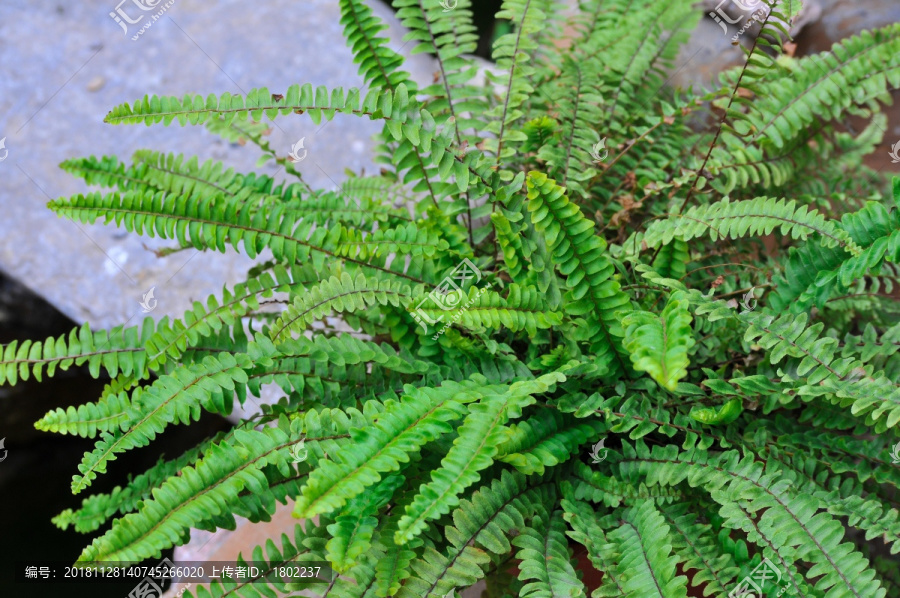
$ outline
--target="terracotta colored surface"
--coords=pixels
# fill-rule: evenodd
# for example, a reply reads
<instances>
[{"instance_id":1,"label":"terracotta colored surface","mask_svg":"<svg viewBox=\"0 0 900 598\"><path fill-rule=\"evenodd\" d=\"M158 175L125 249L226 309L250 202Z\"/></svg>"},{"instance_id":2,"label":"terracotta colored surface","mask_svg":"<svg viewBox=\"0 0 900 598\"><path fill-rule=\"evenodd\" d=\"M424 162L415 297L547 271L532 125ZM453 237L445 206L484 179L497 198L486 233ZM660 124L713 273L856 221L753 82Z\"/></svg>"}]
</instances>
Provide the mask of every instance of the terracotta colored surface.
<instances>
[{"instance_id":1,"label":"terracotta colored surface","mask_svg":"<svg viewBox=\"0 0 900 598\"><path fill-rule=\"evenodd\" d=\"M292 516L293 500L286 505L279 505L270 522L253 524L240 517L235 531L220 530L214 533L198 530L191 530L191 540L187 545L175 548L175 562L198 561L208 562L215 561L235 561L240 553L247 559L255 546L264 544L268 538L272 538L280 547L280 537L283 532L293 539L294 526L301 521ZM174 584L163 598L172 598L187 584Z\"/></svg>"}]
</instances>

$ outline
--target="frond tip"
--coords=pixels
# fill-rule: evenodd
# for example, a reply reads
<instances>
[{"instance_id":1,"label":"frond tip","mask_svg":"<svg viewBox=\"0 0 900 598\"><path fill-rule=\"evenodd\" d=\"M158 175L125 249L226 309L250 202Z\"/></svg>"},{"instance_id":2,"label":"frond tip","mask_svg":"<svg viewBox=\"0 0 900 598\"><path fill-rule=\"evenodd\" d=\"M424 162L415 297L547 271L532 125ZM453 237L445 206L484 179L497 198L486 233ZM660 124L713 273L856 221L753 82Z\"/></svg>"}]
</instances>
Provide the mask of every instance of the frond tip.
<instances>
[{"instance_id":1,"label":"frond tip","mask_svg":"<svg viewBox=\"0 0 900 598\"><path fill-rule=\"evenodd\" d=\"M642 240L650 247L669 243L677 236L687 242L694 238L708 235L714 242L718 239L735 239L747 236L758 236L771 234L777 228L782 235L790 234L793 238L805 240L809 234L818 234L822 239L824 245L829 247L840 246L855 254L861 250L838 224L828 220L821 214L793 200L789 201L761 197L756 199L732 202L727 198L709 205L692 207L686 213L672 216L668 219L652 222Z\"/></svg>"},{"instance_id":2,"label":"frond tip","mask_svg":"<svg viewBox=\"0 0 900 598\"><path fill-rule=\"evenodd\" d=\"M674 392L679 380L686 376L689 363L689 352L695 343L691 327L692 318L688 308L689 302L683 293L677 292L670 296L661 314L657 315L647 311L633 311L624 316L622 324L625 329L625 344L635 369L646 372L664 388Z\"/></svg>"},{"instance_id":3,"label":"frond tip","mask_svg":"<svg viewBox=\"0 0 900 598\"><path fill-rule=\"evenodd\" d=\"M611 371L617 371L623 363L620 353L623 333L619 320L621 312L630 310L630 302L613 276L615 268L605 254L607 247L606 242L594 232L592 223L583 216L578 206L568 200L564 189L541 173L534 171L528 175L528 209L536 230L543 235L560 273L564 275L569 289L564 298L564 308L572 316L584 316L588 323L588 333L593 341L598 360L607 362Z\"/></svg>"}]
</instances>

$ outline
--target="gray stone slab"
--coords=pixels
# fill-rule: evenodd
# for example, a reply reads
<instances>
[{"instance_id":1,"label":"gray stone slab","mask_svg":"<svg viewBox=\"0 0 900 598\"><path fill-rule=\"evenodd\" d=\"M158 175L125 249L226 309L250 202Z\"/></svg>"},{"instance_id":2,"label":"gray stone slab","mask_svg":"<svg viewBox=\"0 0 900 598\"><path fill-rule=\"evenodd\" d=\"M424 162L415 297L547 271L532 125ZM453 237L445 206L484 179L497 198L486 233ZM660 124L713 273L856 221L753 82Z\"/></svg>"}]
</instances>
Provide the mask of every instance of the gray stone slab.
<instances>
[{"instance_id":1,"label":"gray stone slab","mask_svg":"<svg viewBox=\"0 0 900 598\"><path fill-rule=\"evenodd\" d=\"M90 0L78 3L39 1L0 5L0 139L5 138L5 151L0 148L0 269L32 289L77 322L89 321L95 329L140 322L145 314L139 303L150 288L155 287L151 315L180 317L191 304L242 280L252 261L234 252L223 254L185 251L159 259L149 249L174 246L174 242L131 235L111 225L86 226L58 218L45 206L48 200L88 191L88 187L58 168L59 162L79 156L113 154L127 160L135 150L145 148L215 159L237 169L274 175L281 170L273 165L255 167L259 154L253 146L230 145L201 127L113 126L101 122L112 106L141 98L145 93L163 95L241 93L263 85L276 94L295 82L349 87L363 85L343 38L338 4L335 0L275 1L256 3L233 0L177 0L136 41L131 38L166 2L143 0L156 10L144 13L129 0ZM318 127L306 116L282 117L273 126L269 142L282 155L287 155L292 145L303 136L309 157L296 166L313 187L333 188L345 178L344 169L378 171L371 159L372 137L382 125L340 114L333 122ZM404 33L391 10L376 0L369 3L390 25L391 47L408 55L414 44L402 42ZM431 81L432 59L421 54L408 60L406 68L421 85ZM125 33L108 14L120 6L129 19L145 16ZM266 400L279 395L270 385ZM243 547L254 545L238 535ZM233 417L247 414L238 408ZM244 534L254 526L241 526Z\"/></svg>"},{"instance_id":2,"label":"gray stone slab","mask_svg":"<svg viewBox=\"0 0 900 598\"><path fill-rule=\"evenodd\" d=\"M104 125L102 118L114 105L150 94L181 96L185 93L242 93L263 85L276 93L296 82L351 87L363 84L342 35L338 3L334 0L247 2L232 0L177 0L135 41L131 37L167 3L156 0L126 0L120 8L131 20L147 15L125 33L110 16L120 0L90 0L78 3L40 1L0 5L0 134L9 153L0 164L0 269L41 294L72 319L99 328L140 321L145 315L140 305L144 293L155 286L153 316L180 316L192 303L242 280L251 261L241 255L184 251L161 259L145 248L173 247L174 243L125 233L113 225L84 226L56 216L45 207L48 200L88 191L86 185L57 168L61 161L79 156L114 154L128 161L135 150L145 148L217 159L239 170L275 174L280 170L271 163L257 168L255 146L232 146L201 127ZM380 129L380 124L343 115L324 126L317 126L305 115L278 118L269 140L280 155L288 155L292 144L305 135L308 158L297 166L313 187L333 188L345 177L344 169L377 171L371 159L371 135ZM401 42L404 32L389 8L375 0L369 3L391 26L392 48L408 53L414 45ZM418 55L406 67L421 84L431 80L431 57ZM133 2L157 5L153 11L142 12Z\"/></svg>"}]
</instances>

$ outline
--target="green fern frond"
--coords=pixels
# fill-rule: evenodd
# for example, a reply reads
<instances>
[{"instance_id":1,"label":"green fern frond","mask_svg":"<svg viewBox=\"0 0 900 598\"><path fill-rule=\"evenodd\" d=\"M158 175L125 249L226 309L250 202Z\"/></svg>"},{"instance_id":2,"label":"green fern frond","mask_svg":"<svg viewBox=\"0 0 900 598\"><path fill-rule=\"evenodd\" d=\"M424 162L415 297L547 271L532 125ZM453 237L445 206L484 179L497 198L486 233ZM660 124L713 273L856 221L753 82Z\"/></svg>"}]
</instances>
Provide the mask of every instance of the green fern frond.
<instances>
[{"instance_id":1,"label":"green fern frond","mask_svg":"<svg viewBox=\"0 0 900 598\"><path fill-rule=\"evenodd\" d=\"M60 168L69 173L82 179L89 185L116 188L120 190L158 191L163 190L155 186L145 178L144 172L133 165L128 167L114 156L104 156L98 160L94 155L90 157L66 160L60 164Z\"/></svg>"},{"instance_id":2,"label":"green fern frond","mask_svg":"<svg viewBox=\"0 0 900 598\"><path fill-rule=\"evenodd\" d=\"M670 243L676 236L687 242L694 238L708 235L714 242L718 239L734 239L746 236L759 236L771 234L776 228L782 236L790 234L792 238L805 240L809 234L819 234L824 247L841 246L854 255L862 251L845 231L822 215L802 205L798 207L796 200L787 201L761 197L750 200L732 202L727 198L713 204L692 207L686 213L673 216L666 220L655 221L648 228L642 240L650 247Z\"/></svg>"},{"instance_id":3,"label":"green fern frond","mask_svg":"<svg viewBox=\"0 0 900 598\"><path fill-rule=\"evenodd\" d=\"M73 477L72 490L76 494L88 486L98 473L105 473L107 461L115 459L115 454L146 445L169 424L176 421L186 424L199 418L201 406L209 411L225 414L231 413L233 396L224 392L234 390L236 383L241 384L247 381L245 369L250 367L250 360L244 355L233 356L225 354L216 359L208 356L202 363L179 370L169 376L163 376L146 389L136 389L133 393L126 420L115 434L102 433L94 451L87 454L78 468L81 474Z\"/></svg>"},{"instance_id":4,"label":"green fern frond","mask_svg":"<svg viewBox=\"0 0 900 598\"><path fill-rule=\"evenodd\" d=\"M820 272L817 277L814 289L810 289L800 297L799 304L805 306L814 300L817 305L821 305L831 296L846 292L852 283L869 274L878 275L886 261L896 263L900 262L900 229L889 236L880 238L855 256L844 261L839 268L830 271Z\"/></svg>"},{"instance_id":5,"label":"green fern frond","mask_svg":"<svg viewBox=\"0 0 900 598\"><path fill-rule=\"evenodd\" d=\"M183 469L180 476L169 478L156 492L153 499L145 502L139 512L130 514L116 521L107 533L93 541L79 557L78 562L116 561L139 561L149 557L158 557L161 550L173 545L192 524L214 515L230 516L227 508L228 500L244 488L264 488L266 480L260 469L270 463L283 468L288 468L288 449L293 442L286 421L277 427L267 427L260 431L251 430L235 432L235 443L212 444L198 464Z\"/></svg>"},{"instance_id":6,"label":"green fern frond","mask_svg":"<svg viewBox=\"0 0 900 598\"><path fill-rule=\"evenodd\" d=\"M571 476L567 481L571 490L572 497L577 500L584 500L605 505L611 509L616 508L623 504L629 505L650 500L659 504L670 503L685 496L677 489L654 487L648 487L642 483L636 485L629 482L617 479L595 470L581 462L576 462Z\"/></svg>"},{"instance_id":7,"label":"green fern frond","mask_svg":"<svg viewBox=\"0 0 900 598\"><path fill-rule=\"evenodd\" d=\"M253 176L247 177L235 172L233 168L226 169L222 163L210 159L201 164L195 155L186 159L182 154L166 153L144 150L140 150L134 153L135 166L140 168L141 179L147 182L153 188L187 196L203 196L220 193L233 198L246 189L248 199L267 197L266 193L260 189L260 183L265 184L266 180Z\"/></svg>"},{"instance_id":8,"label":"green fern frond","mask_svg":"<svg viewBox=\"0 0 900 598\"><path fill-rule=\"evenodd\" d=\"M372 9L360 0L340 0L341 23L344 27L344 34L348 44L353 52L354 60L359 66L359 74L374 88L386 88L391 89L402 83L406 83L412 92L415 88L410 84L409 73L398 70L403 61L403 57L387 47L388 39L377 34L389 27L374 15Z\"/></svg>"},{"instance_id":9,"label":"green fern frond","mask_svg":"<svg viewBox=\"0 0 900 598\"><path fill-rule=\"evenodd\" d=\"M49 338L44 341L14 341L2 347L0 358L0 383L14 384L21 380L26 381L32 377L39 382L46 376L53 377L57 370L66 371L73 365L80 366L86 363L93 378L99 378L101 367L112 377L116 377L120 372L125 375L142 374L147 365L146 355L142 347L154 331L155 322L148 316L139 328L118 326L108 331L92 332L88 324L72 330L67 337Z\"/></svg>"},{"instance_id":10,"label":"green fern frond","mask_svg":"<svg viewBox=\"0 0 900 598\"><path fill-rule=\"evenodd\" d=\"M305 563L321 562L325 559L320 550L309 546L323 535L324 529L311 521L307 521L302 525L298 523L294 525L293 538L284 533L281 534L281 547L279 548L272 539L265 540L264 547L260 545L253 547L249 561L240 554L236 560L236 566L246 566L252 564L260 569L259 578L248 581L232 581L225 578L215 580L208 585L201 585L199 590L188 589L184 595L189 597L208 598L224 598L230 595L236 595L257 598L269 597L275 592L288 594L291 590L289 582L284 581L278 573L278 568L282 566L301 566Z\"/></svg>"},{"instance_id":11,"label":"green fern frond","mask_svg":"<svg viewBox=\"0 0 900 598\"><path fill-rule=\"evenodd\" d=\"M271 131L270 127L264 123L251 120L242 121L237 119L229 121L222 119L211 119L205 125L208 130L232 143L243 145L248 141L256 144L265 155L258 160L257 164L261 165L271 159L284 168L286 172L298 179L302 179L302 175L296 168L289 157L279 156L271 146L266 137ZM311 187L302 181L291 185L283 184L276 186L272 184L268 189L271 194L283 197L291 197L296 195L298 190L303 189L312 193Z\"/></svg>"},{"instance_id":12,"label":"green fern frond","mask_svg":"<svg viewBox=\"0 0 900 598\"><path fill-rule=\"evenodd\" d=\"M679 380L686 376L689 363L689 353L695 344L691 327L692 318L688 308L689 303L683 293L677 292L670 296L661 314L657 315L647 311L631 311L622 320L622 324L625 329L624 347L628 350L635 370L648 372L652 378L664 388L674 392Z\"/></svg>"},{"instance_id":13,"label":"green fern frond","mask_svg":"<svg viewBox=\"0 0 900 598\"><path fill-rule=\"evenodd\" d=\"M422 485L414 500L406 509L406 515L400 520L395 538L396 543L405 543L420 533L429 519L434 519L448 512L459 503L459 494L480 478L479 471L491 465L509 429L504 424L510 419L520 417L523 408L535 402L534 394L546 392L557 382L565 381L565 376L552 372L532 381L517 382L501 393L483 398L469 407L469 412L458 430L458 435L453 446L441 463L441 467L432 473L430 482Z\"/></svg>"},{"instance_id":14,"label":"green fern frond","mask_svg":"<svg viewBox=\"0 0 900 598\"><path fill-rule=\"evenodd\" d=\"M863 364L835 357L836 339L818 336L824 326L820 323L806 327L807 320L805 316L785 315L777 318L771 315L749 313L742 316L751 324L746 333L746 338L754 340L769 351L771 363L776 363L786 356L800 359L796 374L803 377L805 383L797 388L797 392L803 397L830 396L833 403L850 408L849 412L858 417L865 414L868 425L872 425L880 432L900 424L900 389L880 372L862 381L854 381L851 377L851 371Z\"/></svg>"},{"instance_id":15,"label":"green fern frond","mask_svg":"<svg viewBox=\"0 0 900 598\"><path fill-rule=\"evenodd\" d=\"M566 596L570 598L579 598L588 595L570 560L569 547L565 534L566 525L561 511L555 511L548 520L542 521L538 515L532 521L532 527L526 527L511 543L520 549L515 556L522 562L519 566L519 580L530 581L523 586L520 595L527 598L534 596Z\"/></svg>"},{"instance_id":16,"label":"green fern frond","mask_svg":"<svg viewBox=\"0 0 900 598\"><path fill-rule=\"evenodd\" d=\"M686 42L700 16L689 1L678 0L672 2L643 4L640 11L626 10L609 22L608 37L603 36L589 42L583 53L593 53L598 46L602 47L605 66L603 73L606 102L608 106L607 116L603 121L605 128L615 127L620 114L641 114L640 104L650 101L663 86L667 77L666 72L672 68L681 44Z\"/></svg>"},{"instance_id":17,"label":"green fern frond","mask_svg":"<svg viewBox=\"0 0 900 598\"><path fill-rule=\"evenodd\" d=\"M523 287L513 284L508 287L507 297L486 287L482 288L473 285L467 292L463 291L454 306L448 299L436 299L434 294L429 294L419 302L413 301L416 311L424 314L431 321L442 321L446 314L450 316L448 321L468 329L479 331L504 328L514 331L526 330L530 336L534 336L538 329L546 329L561 324L562 314L550 309L537 289L533 287ZM448 307L458 306L458 309L449 312Z\"/></svg>"},{"instance_id":18,"label":"green fern frond","mask_svg":"<svg viewBox=\"0 0 900 598\"><path fill-rule=\"evenodd\" d=\"M409 101L407 88L415 103L417 86L407 72L399 70L404 57L387 47L388 39L377 35L388 26L372 14L372 10L361 0L341 0L341 22L347 42L353 52L355 62L360 65L359 72L367 82L378 88L390 91L399 91L404 105ZM427 192L435 206L444 195L446 190L438 189L432 181L437 178L436 169L427 162L423 156L429 149L418 146L414 133L412 138L400 136L401 129L396 122L386 122L383 137L393 136L393 143L386 143L380 148L383 160L394 165L398 172L407 171L403 181L416 180L415 191Z\"/></svg>"},{"instance_id":19,"label":"green fern frond","mask_svg":"<svg viewBox=\"0 0 900 598\"><path fill-rule=\"evenodd\" d=\"M66 509L53 520L58 527L65 530L68 525L73 525L78 532L85 533L95 531L116 513L126 514L135 510L140 501L150 497L152 490L160 485L169 477L175 474L185 466L194 463L210 443L228 439L226 434L219 434L194 447L172 460L159 459L155 465L143 473L136 476L123 487L117 486L109 493L96 494L83 499L81 508L76 510Z\"/></svg>"},{"instance_id":20,"label":"green fern frond","mask_svg":"<svg viewBox=\"0 0 900 598\"><path fill-rule=\"evenodd\" d=\"M381 473L393 470L409 459L408 453L450 431L449 423L462 417L465 412L464 403L470 402L487 392L490 387L480 388L473 380L464 383L448 382L435 389L406 387L400 401L389 403L387 409L373 418L371 425L364 429L355 429L351 432L354 444L353 448L340 451L311 474L302 496L296 502L294 512L302 518L333 511L381 479Z\"/></svg>"},{"instance_id":21,"label":"green fern frond","mask_svg":"<svg viewBox=\"0 0 900 598\"><path fill-rule=\"evenodd\" d=\"M512 227L510 221L500 210L491 214L491 219L495 232L498 245L503 255L503 259L512 280L519 282L525 263L525 251L522 240L515 232Z\"/></svg>"},{"instance_id":22,"label":"green fern frond","mask_svg":"<svg viewBox=\"0 0 900 598\"><path fill-rule=\"evenodd\" d=\"M653 269L662 276L668 278L683 279L687 273L686 266L691 261L688 243L680 237L674 237L670 242L663 244L657 256L653 262Z\"/></svg>"},{"instance_id":23,"label":"green fern frond","mask_svg":"<svg viewBox=\"0 0 900 598\"><path fill-rule=\"evenodd\" d=\"M265 271L255 278L251 278L245 283L236 285L233 290L223 289L221 300L211 295L205 306L196 301L192 309L186 312L184 317L169 324L166 320L161 321L152 337L148 339L145 345L152 367L157 367L168 360L178 360L189 347L196 346L201 339L219 331L224 327L232 327L239 323L241 318L260 307L260 300L271 297L277 292L287 292L291 296L299 295L310 281L300 268L287 269L281 266L275 266L270 273Z\"/></svg>"},{"instance_id":24,"label":"green fern frond","mask_svg":"<svg viewBox=\"0 0 900 598\"><path fill-rule=\"evenodd\" d=\"M385 549L384 557L376 564L375 595L381 598L395 595L400 589L405 580L411 577L410 564L417 557L422 540L418 539L402 545L395 544L393 539L396 533L400 515L392 513L391 517L385 522L381 535L381 543ZM398 501L398 507L402 505L402 501Z\"/></svg>"},{"instance_id":25,"label":"green fern frond","mask_svg":"<svg viewBox=\"0 0 900 598\"><path fill-rule=\"evenodd\" d=\"M392 91L380 92L377 88L369 91L363 99L358 89L352 88L345 93L340 87L330 91L322 85L314 89L310 84L290 86L280 99L276 98L266 88L252 89L245 96L233 95L227 92L218 97L211 95L206 98L198 95L187 95L181 99L170 96L146 96L141 100L131 104L126 103L116 107L106 116L105 122L112 124L150 124L162 123L167 126L176 118L181 126L188 124L197 125L206 123L212 119L218 119L224 124L229 124L235 119L243 121L249 118L259 122L265 114L271 121L278 115L286 115L301 111L308 114L318 124L322 119L331 120L337 112L380 118L403 115L409 107L407 87L399 85L396 99Z\"/></svg>"},{"instance_id":26,"label":"green fern frond","mask_svg":"<svg viewBox=\"0 0 900 598\"><path fill-rule=\"evenodd\" d=\"M866 32L835 44L832 50L799 59L791 74L767 85L765 95L756 98L749 113L743 118L753 135L751 141L777 149L783 148L813 123L814 115L827 119L838 119L851 101L862 105L886 97L889 88L896 86L900 80L900 26L894 25ZM854 97L847 95L856 89Z\"/></svg>"},{"instance_id":27,"label":"green fern frond","mask_svg":"<svg viewBox=\"0 0 900 598\"><path fill-rule=\"evenodd\" d=\"M772 279L777 291L769 300L774 310L788 309L793 313L799 313L808 309L817 297L806 292L814 288L814 284L819 276L832 276L849 258L844 250L833 247L826 247L819 238L815 238L798 248L792 248L783 267L783 273ZM884 242L900 224L897 213L890 212L884 204L876 202L868 202L861 209L844 215L841 221L841 226L851 237L854 243L864 249L872 247L880 238ZM865 256L866 261L874 255L870 253ZM804 301L798 301L802 296Z\"/></svg>"},{"instance_id":28,"label":"green fern frond","mask_svg":"<svg viewBox=\"0 0 900 598\"><path fill-rule=\"evenodd\" d=\"M547 410L520 423L510 425L506 438L499 448L497 459L510 464L523 474L543 474L546 467L553 467L565 462L586 442L599 436L605 427L600 419L581 421L552 410Z\"/></svg>"},{"instance_id":29,"label":"green fern frond","mask_svg":"<svg viewBox=\"0 0 900 598\"><path fill-rule=\"evenodd\" d=\"M397 593L397 598L411 598L432 595L444 596L455 587L469 587L485 575L482 567L491 562L487 552L508 553L511 549L507 534L514 529L522 529L526 521L555 498L555 482L545 478L529 478L504 470L488 484L481 487L468 499L463 500L454 512L453 525L443 528L449 545L442 551L427 546L423 555L411 564L412 575Z\"/></svg>"},{"instance_id":30,"label":"green fern frond","mask_svg":"<svg viewBox=\"0 0 900 598\"><path fill-rule=\"evenodd\" d=\"M315 321L335 313L359 311L375 305L391 305L398 307L413 294L410 287L395 281L369 278L360 273L354 278L345 272L339 277L335 276L309 289L307 294L298 297L271 328L270 337L277 343L282 343L293 335L300 334Z\"/></svg>"},{"instance_id":31,"label":"green fern frond","mask_svg":"<svg viewBox=\"0 0 900 598\"><path fill-rule=\"evenodd\" d=\"M410 218L399 209L394 208L370 197L350 197L346 195L343 188L341 193L332 192L316 193L302 200L292 202L287 206L291 212L305 219L313 219L322 225L337 222L344 222L359 227L365 224L378 223L383 223L389 226L397 226L409 222Z\"/></svg>"},{"instance_id":32,"label":"green fern frond","mask_svg":"<svg viewBox=\"0 0 900 598\"><path fill-rule=\"evenodd\" d=\"M506 74L499 82L503 85L502 101L485 115L491 118L485 130L497 136L485 139L485 148L496 156L496 164L500 165L508 161L515 153L515 147L527 139L525 133L515 127L515 123L523 116L522 106L535 89L529 81L536 71L530 63L531 54L539 47L534 38L549 15L544 12L545 2L526 0L505 0L495 18L509 20L514 24L514 31L500 37L494 44L492 56L497 65ZM512 173L507 171L503 175L505 180L512 180Z\"/></svg>"},{"instance_id":33,"label":"green fern frond","mask_svg":"<svg viewBox=\"0 0 900 598\"><path fill-rule=\"evenodd\" d=\"M76 510L66 509L51 519L52 523L60 529L65 531L71 525L78 533L88 533L96 530L111 516L118 511L118 499L122 491L122 487L116 487L111 493L94 495L83 500L81 508Z\"/></svg>"},{"instance_id":34,"label":"green fern frond","mask_svg":"<svg viewBox=\"0 0 900 598\"><path fill-rule=\"evenodd\" d=\"M115 394L110 394L95 403L85 403L77 407L70 406L64 410L60 407L48 413L35 423L35 428L39 430L64 434L71 434L94 439L98 432L112 432L123 430L128 425L129 419L128 411L131 407L128 391Z\"/></svg>"},{"instance_id":35,"label":"green fern frond","mask_svg":"<svg viewBox=\"0 0 900 598\"><path fill-rule=\"evenodd\" d=\"M599 66L588 62L580 62L567 57L558 79L550 92L552 102L560 112L562 121L560 125L562 144L552 143L541 144L538 154L551 168L549 175L557 180L572 193L576 193L584 198L590 195L585 185L598 173L591 151L600 140L594 128L603 118L602 106L604 102L599 90L600 85Z\"/></svg>"},{"instance_id":36,"label":"green fern frond","mask_svg":"<svg viewBox=\"0 0 900 598\"><path fill-rule=\"evenodd\" d=\"M347 256L361 260L366 260L373 256L379 256L391 253L416 257L433 257L436 252L447 251L448 243L429 231L418 228L412 222L403 227L388 229L380 229L370 234L364 235L362 231L350 229L340 242L338 248L337 255Z\"/></svg>"},{"instance_id":37,"label":"green fern frond","mask_svg":"<svg viewBox=\"0 0 900 598\"><path fill-rule=\"evenodd\" d=\"M879 538L890 547L890 554L900 553L900 513L895 509L888 509L878 500L867 500L859 496L847 496L838 499L828 506L828 512L837 517L846 517L850 526L865 531L865 540Z\"/></svg>"},{"instance_id":38,"label":"green fern frond","mask_svg":"<svg viewBox=\"0 0 900 598\"><path fill-rule=\"evenodd\" d=\"M568 200L564 190L542 173L531 172L528 181L528 209L537 231L545 236L560 273L567 277L568 290L564 304L567 312L575 316L587 316L589 324L588 335L595 344L595 352L600 359L609 361L610 374L624 369L621 345L623 334L619 321L619 313L630 311L630 302L613 277L613 265L604 254L606 247L605 241L594 234L592 223L583 217L579 208Z\"/></svg>"},{"instance_id":39,"label":"green fern frond","mask_svg":"<svg viewBox=\"0 0 900 598\"><path fill-rule=\"evenodd\" d=\"M247 256L254 258L267 248L271 250L276 259L303 263L309 258L315 266L322 263L326 256L336 256L344 228L339 223L330 228L318 227L315 222L300 221L283 206L274 206L251 213L249 207L232 200L205 199L194 201L182 197L163 194L139 194L129 191L124 195L112 193L104 197L97 193L49 203L57 213L89 224L102 217L108 221L115 220L131 232L176 239L183 245L226 252L228 244L237 249L242 245ZM400 271L389 270L375 263L370 265L344 256L348 262L363 265L377 271L393 272L397 276L416 279Z\"/></svg>"},{"instance_id":40,"label":"green fern frond","mask_svg":"<svg viewBox=\"0 0 900 598\"><path fill-rule=\"evenodd\" d=\"M465 134L464 129L482 129L482 121L476 117L478 107L484 107L483 91L471 83L478 70L463 58L465 54L474 54L477 48L477 40L470 0L457 0L452 11L445 11L439 3L430 3L423 0L394 0L393 4L397 11L397 16L409 32L404 38L404 42L415 41L419 43L410 51L413 55L426 52L436 57L439 73L438 81L423 89L422 93L430 96L429 109L439 123L448 118L454 118L458 125L456 142L461 145L464 139L473 145L479 140L474 136Z\"/></svg>"},{"instance_id":41,"label":"green fern frond","mask_svg":"<svg viewBox=\"0 0 900 598\"><path fill-rule=\"evenodd\" d=\"M564 482L563 487L564 498L560 501L563 511L563 517L571 528L566 534L586 548L588 557L595 568L604 574L601 583L591 595L597 598L613 598L626 595L624 584L627 578L620 578L616 565L619 558L615 545L610 541L606 533L612 522L608 519L602 521L588 504L574 499L568 495L570 489Z\"/></svg>"},{"instance_id":42,"label":"green fern frond","mask_svg":"<svg viewBox=\"0 0 900 598\"><path fill-rule=\"evenodd\" d=\"M222 121L214 120L207 123L206 127L209 131L222 137L228 142L243 145L248 140L258 143L263 136L267 135L270 129L265 123L249 120L245 122L233 122L226 124Z\"/></svg>"},{"instance_id":43,"label":"green fern frond","mask_svg":"<svg viewBox=\"0 0 900 598\"><path fill-rule=\"evenodd\" d=\"M732 555L726 551L721 551L713 539L712 526L701 522L692 504L683 502L670 505L660 505L658 510L670 527L672 546L685 571L694 570L691 580L693 586L705 585L703 595L707 596L715 593L726 594L733 589L733 582L739 571Z\"/></svg>"},{"instance_id":44,"label":"green fern frond","mask_svg":"<svg viewBox=\"0 0 900 598\"><path fill-rule=\"evenodd\" d=\"M378 521L375 515L377 510L384 506L392 496L395 491L406 479L399 475L392 475L385 478L366 493L350 500L343 511L327 529L332 536L327 545L327 558L337 572L345 573L355 565L361 555L369 550Z\"/></svg>"},{"instance_id":45,"label":"green fern frond","mask_svg":"<svg viewBox=\"0 0 900 598\"><path fill-rule=\"evenodd\" d=\"M664 598L686 597L687 577L675 575L677 559L672 552L672 546L668 543L669 527L652 502L647 502L628 509L622 514L622 525L607 535L608 539L617 546L618 551L622 556L617 566L619 577L622 581L626 596L644 597L657 596Z\"/></svg>"},{"instance_id":46,"label":"green fern frond","mask_svg":"<svg viewBox=\"0 0 900 598\"><path fill-rule=\"evenodd\" d=\"M628 447L625 459L619 464L623 474L628 475L638 472L645 474L648 483L669 485L686 481L693 487L704 487L719 504L727 526L745 530L749 540L757 543L764 542L814 563L806 576L818 578L814 587L822 593L830 590L852 596L871 596L884 597L884 589L880 587L864 557L848 543L841 543L844 536L843 527L826 512L817 512L817 498L792 492L788 481L764 474L762 466L750 457L742 459L733 451L718 456L695 450L680 454L676 447L655 447L652 452L639 443L634 449ZM648 467L650 458L654 467Z\"/></svg>"}]
</instances>

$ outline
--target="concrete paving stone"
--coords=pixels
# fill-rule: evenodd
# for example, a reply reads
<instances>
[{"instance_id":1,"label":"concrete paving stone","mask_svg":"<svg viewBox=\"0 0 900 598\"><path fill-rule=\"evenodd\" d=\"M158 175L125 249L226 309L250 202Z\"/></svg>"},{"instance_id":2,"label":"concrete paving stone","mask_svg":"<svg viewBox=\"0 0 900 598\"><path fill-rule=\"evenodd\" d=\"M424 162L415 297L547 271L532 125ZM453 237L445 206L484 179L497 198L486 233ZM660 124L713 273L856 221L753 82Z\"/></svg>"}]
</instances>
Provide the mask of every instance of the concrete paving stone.
<instances>
[{"instance_id":1,"label":"concrete paving stone","mask_svg":"<svg viewBox=\"0 0 900 598\"><path fill-rule=\"evenodd\" d=\"M900 4L895 0L818 0L822 7L821 16L815 23L811 23L798 43L798 50L808 53L827 51L833 43L859 33L864 30L870 30L900 22Z\"/></svg>"},{"instance_id":2,"label":"concrete paving stone","mask_svg":"<svg viewBox=\"0 0 900 598\"><path fill-rule=\"evenodd\" d=\"M111 224L87 226L56 217L45 205L48 200L88 191L87 185L57 168L61 161L80 156L114 154L128 161L135 150L146 148L220 160L228 167L274 175L280 170L271 163L256 168L256 146L233 146L199 126L109 126L101 121L112 106L151 94L181 96L185 93L242 93L261 86L277 93L295 82L348 87L363 85L342 35L338 3L333 0L242 2L235 0L178 0L134 42L110 16L120 0L90 0L79 4L41 0L0 6L0 132L9 154L0 164L0 239L0 269L45 297L76 322L88 322L96 328L139 323L145 315L139 303L152 286L157 305L151 315L178 317L196 301L242 280L251 263L245 256L188 250L160 259L146 248L171 247L176 243L129 234ZM378 123L339 114L334 121L318 127L306 116L282 117L274 123L269 141L281 155L287 155L293 143L305 136L309 157L297 166L314 188L334 188L345 177L344 169L378 171L371 157L372 135L381 129ZM402 42L404 31L388 7L374 0L371 7L390 24L391 47L408 54L414 45ZM432 59L418 54L405 66L421 84L431 81ZM127 0L120 7L132 20L142 13L132 2L149 0Z\"/></svg>"}]
</instances>

